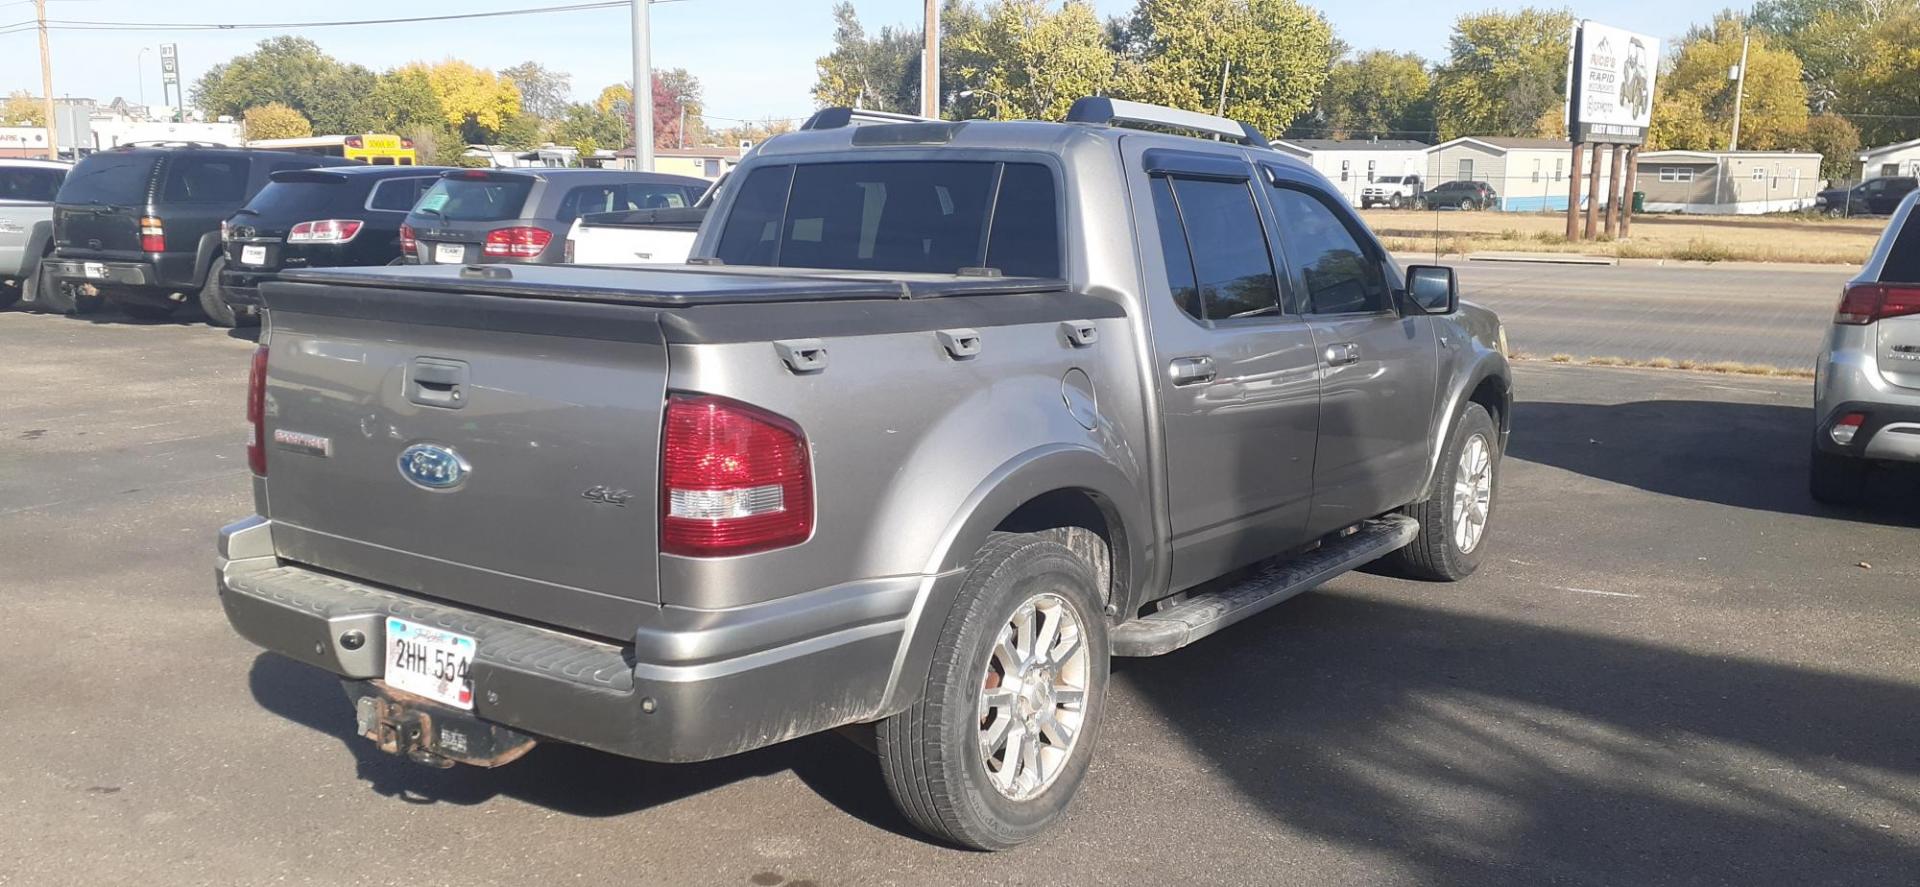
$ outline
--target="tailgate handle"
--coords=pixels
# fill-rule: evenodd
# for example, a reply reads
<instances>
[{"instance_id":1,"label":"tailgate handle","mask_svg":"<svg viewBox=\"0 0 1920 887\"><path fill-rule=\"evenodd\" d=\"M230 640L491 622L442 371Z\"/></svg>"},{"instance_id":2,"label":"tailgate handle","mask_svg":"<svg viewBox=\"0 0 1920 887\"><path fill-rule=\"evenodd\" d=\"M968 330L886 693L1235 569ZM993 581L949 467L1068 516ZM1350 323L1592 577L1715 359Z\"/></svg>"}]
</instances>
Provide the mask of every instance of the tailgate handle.
<instances>
[{"instance_id":1,"label":"tailgate handle","mask_svg":"<svg viewBox=\"0 0 1920 887\"><path fill-rule=\"evenodd\" d=\"M408 399L415 404L450 409L459 409L465 405L465 390L468 385L469 365L462 361L422 357L414 360L410 366L407 383Z\"/></svg>"}]
</instances>

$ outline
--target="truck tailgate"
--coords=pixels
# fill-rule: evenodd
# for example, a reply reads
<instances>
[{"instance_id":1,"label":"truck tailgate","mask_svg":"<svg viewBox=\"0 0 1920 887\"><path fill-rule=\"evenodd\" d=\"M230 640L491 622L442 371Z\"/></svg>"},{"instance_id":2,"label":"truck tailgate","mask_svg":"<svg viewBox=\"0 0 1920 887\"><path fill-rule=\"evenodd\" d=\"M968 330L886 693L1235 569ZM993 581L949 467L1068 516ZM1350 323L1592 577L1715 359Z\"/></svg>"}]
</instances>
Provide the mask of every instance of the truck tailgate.
<instances>
[{"instance_id":1,"label":"truck tailgate","mask_svg":"<svg viewBox=\"0 0 1920 887\"><path fill-rule=\"evenodd\" d=\"M278 555L288 560L453 602L609 638L629 637L645 609L657 603L657 455L667 369L657 312L637 307L452 293L278 282L266 290L270 319L265 436L268 461L267 504Z\"/></svg>"}]
</instances>

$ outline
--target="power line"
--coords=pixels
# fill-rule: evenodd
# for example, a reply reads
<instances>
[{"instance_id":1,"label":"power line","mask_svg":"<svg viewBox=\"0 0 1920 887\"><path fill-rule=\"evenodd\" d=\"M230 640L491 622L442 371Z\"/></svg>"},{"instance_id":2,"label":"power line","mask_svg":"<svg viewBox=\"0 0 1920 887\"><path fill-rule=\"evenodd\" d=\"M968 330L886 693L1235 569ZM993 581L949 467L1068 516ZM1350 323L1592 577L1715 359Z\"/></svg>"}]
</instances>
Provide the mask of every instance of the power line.
<instances>
[{"instance_id":1,"label":"power line","mask_svg":"<svg viewBox=\"0 0 1920 887\"><path fill-rule=\"evenodd\" d=\"M589 2L466 13L370 19L285 22L175 22L170 23L48 19L49 30L138 32L145 31L248 30L284 30L436 22L517 16L547 13L560 13L631 7L630 0L600 0ZM0 27L0 35L35 30L37 22L26 21ZM683 2L683 0L650 0L654 3Z\"/></svg>"}]
</instances>

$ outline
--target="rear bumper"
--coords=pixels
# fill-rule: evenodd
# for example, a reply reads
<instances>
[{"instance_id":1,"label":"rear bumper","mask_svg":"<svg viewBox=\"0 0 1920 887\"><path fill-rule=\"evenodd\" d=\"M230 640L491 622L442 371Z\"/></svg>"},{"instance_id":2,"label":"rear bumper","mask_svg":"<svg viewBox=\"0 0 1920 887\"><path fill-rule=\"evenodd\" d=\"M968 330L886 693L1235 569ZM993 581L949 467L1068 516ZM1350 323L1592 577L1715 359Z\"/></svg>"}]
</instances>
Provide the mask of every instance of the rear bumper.
<instances>
[{"instance_id":1,"label":"rear bumper","mask_svg":"<svg viewBox=\"0 0 1920 887\"><path fill-rule=\"evenodd\" d=\"M59 258L51 258L43 261L43 265L56 278L89 283L133 287L146 287L158 285L160 279L152 262L106 261L94 261Z\"/></svg>"},{"instance_id":2,"label":"rear bumper","mask_svg":"<svg viewBox=\"0 0 1920 887\"><path fill-rule=\"evenodd\" d=\"M278 560L272 553L271 522L255 517L222 529L217 584L222 606L237 633L266 649L370 687L362 693L349 684L349 696L372 694L384 672L385 618L390 615L468 635L478 642L472 673L476 720L642 760L677 763L708 760L880 716L920 576L867 588L858 603L831 594L804 608L783 602L787 612L707 611L694 630L642 631L634 644L616 645L349 580ZM768 630L788 626L803 632L768 645ZM844 625L847 612L863 612L860 624ZM358 645L350 650L342 639L355 631Z\"/></svg>"},{"instance_id":3,"label":"rear bumper","mask_svg":"<svg viewBox=\"0 0 1920 887\"><path fill-rule=\"evenodd\" d=\"M1836 325L1830 330L1828 345L1816 367L1814 445L1823 452L1873 460L1900 462L1920 462L1920 390L1894 383L1880 368L1878 357L1878 331L1874 325L1858 326ZM1837 444L1829 434L1834 422L1849 413L1863 413L1862 424L1848 445Z\"/></svg>"},{"instance_id":4,"label":"rear bumper","mask_svg":"<svg viewBox=\"0 0 1920 887\"><path fill-rule=\"evenodd\" d=\"M1846 402L1837 405L1820 418L1821 426L1816 436L1816 446L1826 452L1879 461L1920 462L1920 405L1908 405L1860 402ZM1864 420L1851 442L1846 445L1837 444L1827 432L1835 419L1853 412L1864 413Z\"/></svg>"}]
</instances>

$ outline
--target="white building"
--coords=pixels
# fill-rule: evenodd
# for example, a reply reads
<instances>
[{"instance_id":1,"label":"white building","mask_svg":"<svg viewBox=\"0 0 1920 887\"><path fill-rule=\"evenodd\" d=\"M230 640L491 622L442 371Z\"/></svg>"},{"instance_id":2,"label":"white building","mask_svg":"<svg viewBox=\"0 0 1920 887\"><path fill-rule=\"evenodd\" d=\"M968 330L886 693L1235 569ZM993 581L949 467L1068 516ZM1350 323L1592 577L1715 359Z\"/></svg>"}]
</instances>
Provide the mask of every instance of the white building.
<instances>
[{"instance_id":1,"label":"white building","mask_svg":"<svg viewBox=\"0 0 1920 887\"><path fill-rule=\"evenodd\" d=\"M1640 153L1634 187L1646 195L1644 209L1649 212L1674 212L1704 214L1755 214L1796 211L1811 208L1822 183L1818 176L1822 158L1818 153L1783 151L1704 151L1672 150Z\"/></svg>"},{"instance_id":2,"label":"white building","mask_svg":"<svg viewBox=\"0 0 1920 887\"><path fill-rule=\"evenodd\" d=\"M1863 150L1858 156L1861 167L1860 177L1863 181L1868 179L1891 176L1920 176L1920 139Z\"/></svg>"},{"instance_id":3,"label":"white building","mask_svg":"<svg viewBox=\"0 0 1920 887\"><path fill-rule=\"evenodd\" d=\"M1275 149L1304 160L1328 178L1351 205L1359 207L1361 190L1381 176L1425 175L1427 167L1426 153L1429 148L1425 143L1407 140L1388 140L1284 139L1271 143Z\"/></svg>"},{"instance_id":4,"label":"white building","mask_svg":"<svg viewBox=\"0 0 1920 887\"><path fill-rule=\"evenodd\" d=\"M1566 211L1572 178L1581 178L1581 205L1585 206L1591 153L1584 156L1581 172L1571 171L1571 142L1559 139L1479 136L1458 138L1432 147L1427 153L1427 187L1456 180L1484 182L1492 186L1499 197L1502 211ZM1609 157L1600 170L1601 194L1606 194L1612 172Z\"/></svg>"}]
</instances>

